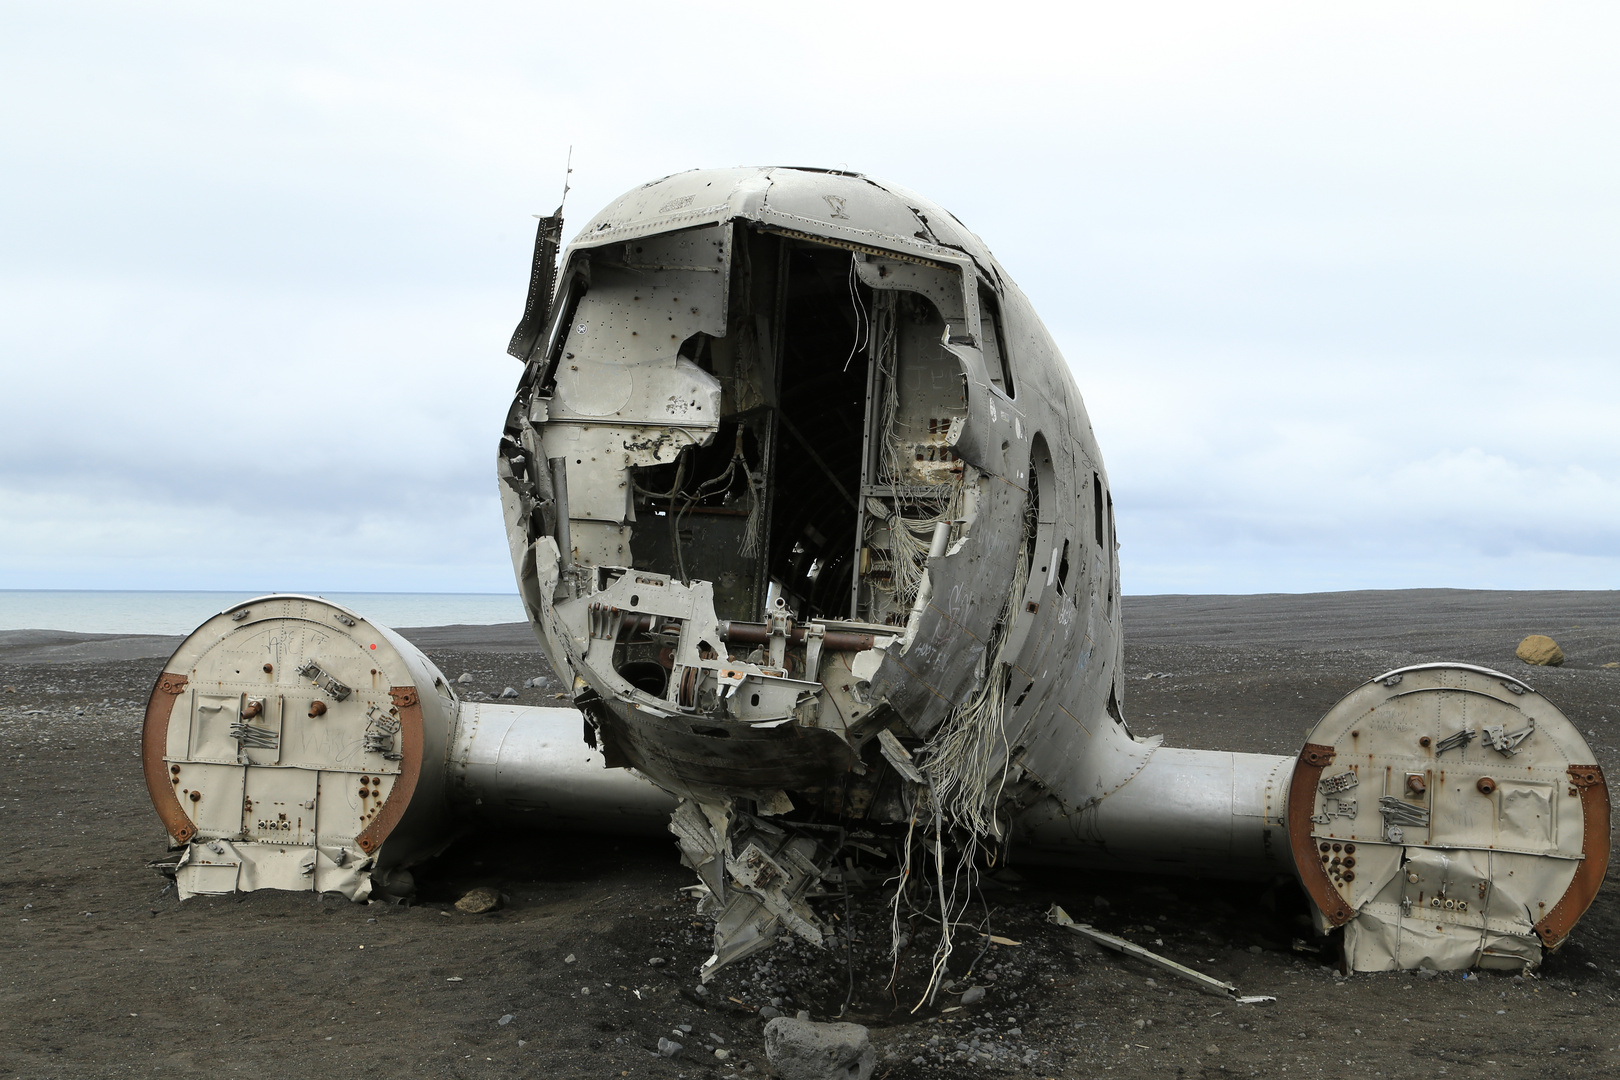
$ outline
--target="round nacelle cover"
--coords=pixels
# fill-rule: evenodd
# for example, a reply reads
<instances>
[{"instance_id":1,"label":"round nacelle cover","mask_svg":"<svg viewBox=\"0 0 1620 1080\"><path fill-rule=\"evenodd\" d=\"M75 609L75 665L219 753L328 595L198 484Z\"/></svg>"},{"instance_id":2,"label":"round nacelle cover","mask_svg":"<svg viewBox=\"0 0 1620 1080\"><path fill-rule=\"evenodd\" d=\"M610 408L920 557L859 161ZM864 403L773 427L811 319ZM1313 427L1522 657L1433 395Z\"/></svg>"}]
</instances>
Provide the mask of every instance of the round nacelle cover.
<instances>
[{"instance_id":1,"label":"round nacelle cover","mask_svg":"<svg viewBox=\"0 0 1620 1080\"><path fill-rule=\"evenodd\" d=\"M329 602L313 597L280 595L251 600L213 617L189 636L166 665L150 697L142 738L143 766L151 798L173 839L187 847L176 874L181 893L226 893L263 888L339 891L353 898L364 897L381 843L399 826L420 783L438 784L438 775L423 776L424 746L443 742L448 712L435 689L444 683L430 663L399 636Z\"/></svg>"},{"instance_id":2,"label":"round nacelle cover","mask_svg":"<svg viewBox=\"0 0 1620 1080\"><path fill-rule=\"evenodd\" d=\"M1288 829L1298 872L1326 927L1344 926L1346 962L1352 970L1532 966L1564 940L1604 880L1609 848L1609 806L1606 785L1590 750L1572 723L1535 690L1502 673L1461 664L1428 664L1391 671L1347 694L1314 728L1296 763L1289 796Z\"/></svg>"}]
</instances>

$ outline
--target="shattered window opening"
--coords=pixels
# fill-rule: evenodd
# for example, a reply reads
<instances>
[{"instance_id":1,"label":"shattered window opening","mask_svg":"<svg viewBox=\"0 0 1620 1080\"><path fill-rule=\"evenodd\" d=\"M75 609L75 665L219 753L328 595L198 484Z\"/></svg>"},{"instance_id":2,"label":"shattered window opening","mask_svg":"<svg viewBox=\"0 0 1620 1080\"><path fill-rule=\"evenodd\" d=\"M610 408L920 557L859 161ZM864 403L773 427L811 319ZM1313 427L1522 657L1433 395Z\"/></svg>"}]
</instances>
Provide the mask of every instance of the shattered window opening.
<instances>
[{"instance_id":1,"label":"shattered window opening","mask_svg":"<svg viewBox=\"0 0 1620 1080\"><path fill-rule=\"evenodd\" d=\"M1007 349L999 302L993 290L986 283L980 282L978 292L981 348L987 372L992 383L1010 398L1016 398L1011 359Z\"/></svg>"}]
</instances>

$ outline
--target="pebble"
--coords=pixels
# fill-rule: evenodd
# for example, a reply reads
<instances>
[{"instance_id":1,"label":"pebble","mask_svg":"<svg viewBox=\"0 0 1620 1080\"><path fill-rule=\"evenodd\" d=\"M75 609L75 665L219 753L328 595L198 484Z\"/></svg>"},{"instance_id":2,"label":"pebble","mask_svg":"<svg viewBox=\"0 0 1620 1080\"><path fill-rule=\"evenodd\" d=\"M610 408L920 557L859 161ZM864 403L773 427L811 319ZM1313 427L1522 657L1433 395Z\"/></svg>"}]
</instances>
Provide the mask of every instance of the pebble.
<instances>
[{"instance_id":1,"label":"pebble","mask_svg":"<svg viewBox=\"0 0 1620 1080\"><path fill-rule=\"evenodd\" d=\"M497 1023L501 1026L509 1025L516 1017L512 1014L505 1014L498 1019Z\"/></svg>"},{"instance_id":2,"label":"pebble","mask_svg":"<svg viewBox=\"0 0 1620 1080\"><path fill-rule=\"evenodd\" d=\"M730 1051L724 1048L718 1048L714 1050L714 1057L722 1061L727 1060L730 1056Z\"/></svg>"},{"instance_id":3,"label":"pebble","mask_svg":"<svg viewBox=\"0 0 1620 1080\"><path fill-rule=\"evenodd\" d=\"M970 988L961 996L961 1004L965 1006L974 1004L982 1000L985 996L985 990L983 987L975 986Z\"/></svg>"},{"instance_id":4,"label":"pebble","mask_svg":"<svg viewBox=\"0 0 1620 1080\"><path fill-rule=\"evenodd\" d=\"M520 696L518 691L510 686L506 686L501 692L499 696L504 699L514 699Z\"/></svg>"},{"instance_id":5,"label":"pebble","mask_svg":"<svg viewBox=\"0 0 1620 1080\"><path fill-rule=\"evenodd\" d=\"M655 956L648 959L647 964L652 967L661 967L666 965L667 961L662 957Z\"/></svg>"},{"instance_id":6,"label":"pebble","mask_svg":"<svg viewBox=\"0 0 1620 1080\"><path fill-rule=\"evenodd\" d=\"M774 1007L768 1005L761 1007L758 1011L758 1016L763 1019L768 1020L774 1019L782 1016L780 1010Z\"/></svg>"},{"instance_id":7,"label":"pebble","mask_svg":"<svg viewBox=\"0 0 1620 1080\"><path fill-rule=\"evenodd\" d=\"M682 1044L661 1036L657 1043L657 1048L659 1055L669 1058L677 1056L685 1048Z\"/></svg>"},{"instance_id":8,"label":"pebble","mask_svg":"<svg viewBox=\"0 0 1620 1080\"><path fill-rule=\"evenodd\" d=\"M459 684L471 684L474 680L473 675L469 672L464 672L455 680Z\"/></svg>"}]
</instances>

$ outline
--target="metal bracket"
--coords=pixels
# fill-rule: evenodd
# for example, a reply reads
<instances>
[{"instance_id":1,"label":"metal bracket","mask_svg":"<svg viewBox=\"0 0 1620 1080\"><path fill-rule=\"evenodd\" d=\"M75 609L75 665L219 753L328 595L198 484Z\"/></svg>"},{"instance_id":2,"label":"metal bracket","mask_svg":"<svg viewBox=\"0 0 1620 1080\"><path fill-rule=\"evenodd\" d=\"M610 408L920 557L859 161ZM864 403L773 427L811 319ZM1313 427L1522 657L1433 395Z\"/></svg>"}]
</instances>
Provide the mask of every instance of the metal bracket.
<instances>
[{"instance_id":1,"label":"metal bracket","mask_svg":"<svg viewBox=\"0 0 1620 1080\"><path fill-rule=\"evenodd\" d=\"M1535 719L1530 718L1526 727L1513 732L1506 731L1505 726L1484 727L1482 731L1484 744L1506 755L1511 756L1516 754L1518 746L1535 731Z\"/></svg>"}]
</instances>

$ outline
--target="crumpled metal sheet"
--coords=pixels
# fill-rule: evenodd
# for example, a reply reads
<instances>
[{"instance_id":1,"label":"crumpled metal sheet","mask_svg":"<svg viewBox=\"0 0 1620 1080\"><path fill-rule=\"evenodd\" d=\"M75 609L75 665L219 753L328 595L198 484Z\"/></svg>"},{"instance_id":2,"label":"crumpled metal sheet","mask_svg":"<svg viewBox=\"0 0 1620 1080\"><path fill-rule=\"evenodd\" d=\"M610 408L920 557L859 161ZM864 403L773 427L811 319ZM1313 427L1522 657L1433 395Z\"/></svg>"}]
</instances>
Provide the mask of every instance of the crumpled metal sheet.
<instances>
[{"instance_id":1,"label":"crumpled metal sheet","mask_svg":"<svg viewBox=\"0 0 1620 1080\"><path fill-rule=\"evenodd\" d=\"M699 972L706 983L721 968L771 945L783 928L819 947L825 938L822 925L803 898L823 877L819 845L760 819L717 804L688 799L682 801L671 816L670 831L676 836L683 864L697 873L707 892L698 911L715 919L715 951Z\"/></svg>"},{"instance_id":2,"label":"crumpled metal sheet","mask_svg":"<svg viewBox=\"0 0 1620 1080\"><path fill-rule=\"evenodd\" d=\"M364 902L373 890L370 870L374 861L351 849L239 842L220 839L189 843L175 870L176 887L181 901L196 895L219 895L268 889L292 891L338 892L351 901Z\"/></svg>"}]
</instances>

